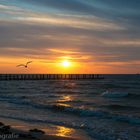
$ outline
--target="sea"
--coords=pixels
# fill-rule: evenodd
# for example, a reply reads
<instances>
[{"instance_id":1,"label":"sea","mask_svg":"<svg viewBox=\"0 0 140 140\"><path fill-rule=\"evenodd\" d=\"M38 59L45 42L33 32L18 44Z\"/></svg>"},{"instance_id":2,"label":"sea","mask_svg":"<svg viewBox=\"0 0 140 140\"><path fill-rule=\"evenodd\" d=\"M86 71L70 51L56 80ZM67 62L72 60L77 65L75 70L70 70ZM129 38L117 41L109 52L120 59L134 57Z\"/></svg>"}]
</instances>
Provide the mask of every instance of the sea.
<instances>
[{"instance_id":1,"label":"sea","mask_svg":"<svg viewBox=\"0 0 140 140\"><path fill-rule=\"evenodd\" d=\"M85 140L140 140L140 74L135 74L133 75L103 75L105 79L93 80L24 80L18 81L14 80L8 81L0 81L0 118L23 122L29 125L33 125L40 128L44 129L49 134L62 136L75 137L79 137L83 136Z\"/></svg>"}]
</instances>

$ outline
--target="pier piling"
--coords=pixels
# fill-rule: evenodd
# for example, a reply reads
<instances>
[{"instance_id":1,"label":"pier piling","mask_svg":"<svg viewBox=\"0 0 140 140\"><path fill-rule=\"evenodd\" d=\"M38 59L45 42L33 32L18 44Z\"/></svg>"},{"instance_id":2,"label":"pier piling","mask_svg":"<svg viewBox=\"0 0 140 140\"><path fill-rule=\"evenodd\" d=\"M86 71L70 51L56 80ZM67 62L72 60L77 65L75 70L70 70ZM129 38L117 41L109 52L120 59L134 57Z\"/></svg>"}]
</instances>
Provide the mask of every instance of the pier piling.
<instances>
[{"instance_id":1,"label":"pier piling","mask_svg":"<svg viewBox=\"0 0 140 140\"><path fill-rule=\"evenodd\" d=\"M93 79L101 79L105 78L101 75L97 74L0 74L0 80L77 80L88 79L86 80L90 79L88 80Z\"/></svg>"}]
</instances>

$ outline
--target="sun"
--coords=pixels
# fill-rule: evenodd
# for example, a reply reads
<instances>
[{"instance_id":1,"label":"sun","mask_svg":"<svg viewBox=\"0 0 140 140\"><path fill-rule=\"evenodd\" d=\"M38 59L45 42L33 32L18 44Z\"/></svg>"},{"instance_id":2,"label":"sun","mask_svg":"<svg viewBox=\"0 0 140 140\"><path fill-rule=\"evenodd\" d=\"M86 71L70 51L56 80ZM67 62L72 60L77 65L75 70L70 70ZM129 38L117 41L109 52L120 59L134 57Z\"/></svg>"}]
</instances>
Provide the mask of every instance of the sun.
<instances>
[{"instance_id":1,"label":"sun","mask_svg":"<svg viewBox=\"0 0 140 140\"><path fill-rule=\"evenodd\" d=\"M65 67L69 67L71 64L68 60L64 60L62 63L63 66Z\"/></svg>"}]
</instances>

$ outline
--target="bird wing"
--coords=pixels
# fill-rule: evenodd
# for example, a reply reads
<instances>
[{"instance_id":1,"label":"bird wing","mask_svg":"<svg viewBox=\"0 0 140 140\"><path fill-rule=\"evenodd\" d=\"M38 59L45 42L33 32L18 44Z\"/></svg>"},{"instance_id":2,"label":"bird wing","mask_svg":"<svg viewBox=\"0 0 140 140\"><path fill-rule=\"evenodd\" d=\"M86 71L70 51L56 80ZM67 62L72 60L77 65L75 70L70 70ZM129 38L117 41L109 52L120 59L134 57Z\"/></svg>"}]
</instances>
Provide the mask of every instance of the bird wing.
<instances>
[{"instance_id":1,"label":"bird wing","mask_svg":"<svg viewBox=\"0 0 140 140\"><path fill-rule=\"evenodd\" d=\"M29 61L25 64L28 65L30 63L32 63L32 61Z\"/></svg>"},{"instance_id":2,"label":"bird wing","mask_svg":"<svg viewBox=\"0 0 140 140\"><path fill-rule=\"evenodd\" d=\"M17 65L17 67L24 66L25 68L25 65L23 64L19 64L21 65Z\"/></svg>"}]
</instances>

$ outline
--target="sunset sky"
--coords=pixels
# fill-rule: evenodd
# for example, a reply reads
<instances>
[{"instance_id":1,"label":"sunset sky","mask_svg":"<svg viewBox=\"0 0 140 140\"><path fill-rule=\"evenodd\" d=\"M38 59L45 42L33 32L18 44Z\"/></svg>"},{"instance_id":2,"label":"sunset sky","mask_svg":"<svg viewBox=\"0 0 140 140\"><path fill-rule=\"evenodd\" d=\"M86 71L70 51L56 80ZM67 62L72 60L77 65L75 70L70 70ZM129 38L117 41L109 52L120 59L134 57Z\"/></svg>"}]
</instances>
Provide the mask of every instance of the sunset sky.
<instances>
[{"instance_id":1,"label":"sunset sky","mask_svg":"<svg viewBox=\"0 0 140 140\"><path fill-rule=\"evenodd\" d=\"M140 0L0 0L0 73L139 73L140 71ZM33 62L27 69L15 66L21 63L26 63L28 60ZM66 61L70 64L65 63Z\"/></svg>"}]
</instances>

